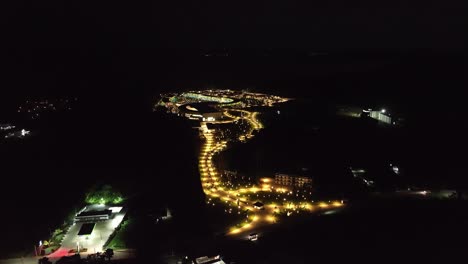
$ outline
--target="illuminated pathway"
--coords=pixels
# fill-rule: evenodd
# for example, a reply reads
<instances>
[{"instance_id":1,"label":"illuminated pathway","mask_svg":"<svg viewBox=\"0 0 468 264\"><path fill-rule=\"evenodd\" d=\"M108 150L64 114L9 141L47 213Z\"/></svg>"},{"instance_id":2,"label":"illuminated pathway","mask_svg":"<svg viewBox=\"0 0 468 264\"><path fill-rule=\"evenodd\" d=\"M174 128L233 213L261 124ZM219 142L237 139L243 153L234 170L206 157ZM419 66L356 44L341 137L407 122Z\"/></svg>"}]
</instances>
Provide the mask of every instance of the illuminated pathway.
<instances>
[{"instance_id":1,"label":"illuminated pathway","mask_svg":"<svg viewBox=\"0 0 468 264\"><path fill-rule=\"evenodd\" d=\"M263 210L254 208L252 204L263 199L250 197L260 194L277 195L289 196L287 198L295 198L293 192L284 188L273 188L270 183L271 179L262 179L262 186L251 186L243 188L232 188L222 187L222 183L219 172L213 162L214 155L224 150L227 146L227 141L216 140L214 135L217 131L208 129L205 122L201 122L201 130L205 139L199 158L199 168L204 192L208 198L207 203L213 205L217 203L226 205L226 208L231 207L231 209L226 209L225 212L232 213L232 207L236 208L238 215L242 212L247 212L248 217L245 221L230 229L228 235L246 238L250 233L257 232L266 226L277 222L280 214L288 215L304 212L315 212L332 209L343 206L343 203L338 201L314 202L307 201L305 197L303 202L294 201L282 197L282 200L277 203L266 203ZM258 112L250 112L245 110L231 109L223 114L232 120L229 121L213 122L208 123L222 124L231 123L240 119L245 119L251 126L249 130L238 138L243 141L249 138L253 137L253 132L262 129L263 125L257 118ZM232 115L236 112L241 115Z\"/></svg>"}]
</instances>

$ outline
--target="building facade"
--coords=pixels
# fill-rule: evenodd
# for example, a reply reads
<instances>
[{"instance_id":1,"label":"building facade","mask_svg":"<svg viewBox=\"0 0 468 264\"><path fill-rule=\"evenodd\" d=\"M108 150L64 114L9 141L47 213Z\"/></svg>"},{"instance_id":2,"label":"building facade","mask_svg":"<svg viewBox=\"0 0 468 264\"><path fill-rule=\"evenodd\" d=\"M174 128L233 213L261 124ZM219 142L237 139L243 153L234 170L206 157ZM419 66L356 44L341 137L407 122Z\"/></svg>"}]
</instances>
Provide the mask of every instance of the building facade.
<instances>
[{"instance_id":1,"label":"building facade","mask_svg":"<svg viewBox=\"0 0 468 264\"><path fill-rule=\"evenodd\" d=\"M276 185L293 187L300 188L308 188L312 187L312 180L310 177L287 174L277 173L275 175L274 184Z\"/></svg>"},{"instance_id":2,"label":"building facade","mask_svg":"<svg viewBox=\"0 0 468 264\"><path fill-rule=\"evenodd\" d=\"M388 124L392 124L392 120L391 117L383 113L381 112L383 111L370 111L369 116L370 117L384 123Z\"/></svg>"}]
</instances>

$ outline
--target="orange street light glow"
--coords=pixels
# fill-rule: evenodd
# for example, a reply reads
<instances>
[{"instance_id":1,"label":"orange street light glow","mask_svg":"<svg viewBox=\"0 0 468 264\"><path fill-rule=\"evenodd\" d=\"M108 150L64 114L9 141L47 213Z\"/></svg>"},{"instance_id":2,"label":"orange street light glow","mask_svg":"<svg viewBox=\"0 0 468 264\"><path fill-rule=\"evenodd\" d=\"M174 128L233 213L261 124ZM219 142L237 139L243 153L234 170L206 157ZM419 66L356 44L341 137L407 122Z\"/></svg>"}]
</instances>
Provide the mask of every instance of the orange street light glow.
<instances>
[{"instance_id":1,"label":"orange street light glow","mask_svg":"<svg viewBox=\"0 0 468 264\"><path fill-rule=\"evenodd\" d=\"M230 234L236 234L241 232L241 230L237 228L232 230L231 230Z\"/></svg>"},{"instance_id":2,"label":"orange street light glow","mask_svg":"<svg viewBox=\"0 0 468 264\"><path fill-rule=\"evenodd\" d=\"M321 202L319 205L319 207L323 208L327 208L329 205L327 203Z\"/></svg>"},{"instance_id":3,"label":"orange street light glow","mask_svg":"<svg viewBox=\"0 0 468 264\"><path fill-rule=\"evenodd\" d=\"M338 207L343 206L343 204L337 201L335 201L335 203L334 201L332 205Z\"/></svg>"},{"instance_id":4,"label":"orange street light glow","mask_svg":"<svg viewBox=\"0 0 468 264\"><path fill-rule=\"evenodd\" d=\"M251 192L255 192L259 191L259 188L255 187L251 187L250 190Z\"/></svg>"}]
</instances>

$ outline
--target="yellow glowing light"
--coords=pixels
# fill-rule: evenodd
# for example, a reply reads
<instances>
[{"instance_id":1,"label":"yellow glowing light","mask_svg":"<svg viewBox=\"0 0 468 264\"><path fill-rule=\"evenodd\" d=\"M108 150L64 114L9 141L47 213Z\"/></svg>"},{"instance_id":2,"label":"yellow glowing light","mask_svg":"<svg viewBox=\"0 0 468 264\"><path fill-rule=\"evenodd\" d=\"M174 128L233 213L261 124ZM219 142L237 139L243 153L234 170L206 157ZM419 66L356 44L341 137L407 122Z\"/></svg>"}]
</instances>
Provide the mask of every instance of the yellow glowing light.
<instances>
[{"instance_id":1,"label":"yellow glowing light","mask_svg":"<svg viewBox=\"0 0 468 264\"><path fill-rule=\"evenodd\" d=\"M343 206L343 204L337 201L336 201L332 203L332 205L338 207Z\"/></svg>"},{"instance_id":2,"label":"yellow glowing light","mask_svg":"<svg viewBox=\"0 0 468 264\"><path fill-rule=\"evenodd\" d=\"M324 208L326 208L330 205L326 204L328 203L323 202L319 203L319 207Z\"/></svg>"},{"instance_id":3,"label":"yellow glowing light","mask_svg":"<svg viewBox=\"0 0 468 264\"><path fill-rule=\"evenodd\" d=\"M230 234L236 234L241 232L241 229L237 228L235 228L231 230Z\"/></svg>"},{"instance_id":4,"label":"yellow glowing light","mask_svg":"<svg viewBox=\"0 0 468 264\"><path fill-rule=\"evenodd\" d=\"M288 191L286 188L277 188L276 191L279 192L284 193Z\"/></svg>"},{"instance_id":5,"label":"yellow glowing light","mask_svg":"<svg viewBox=\"0 0 468 264\"><path fill-rule=\"evenodd\" d=\"M251 192L255 192L259 191L259 188L255 187L251 187L250 190Z\"/></svg>"},{"instance_id":6,"label":"yellow glowing light","mask_svg":"<svg viewBox=\"0 0 468 264\"><path fill-rule=\"evenodd\" d=\"M271 223L273 223L277 220L276 219L274 216L270 215L269 214L266 218L267 221Z\"/></svg>"}]
</instances>

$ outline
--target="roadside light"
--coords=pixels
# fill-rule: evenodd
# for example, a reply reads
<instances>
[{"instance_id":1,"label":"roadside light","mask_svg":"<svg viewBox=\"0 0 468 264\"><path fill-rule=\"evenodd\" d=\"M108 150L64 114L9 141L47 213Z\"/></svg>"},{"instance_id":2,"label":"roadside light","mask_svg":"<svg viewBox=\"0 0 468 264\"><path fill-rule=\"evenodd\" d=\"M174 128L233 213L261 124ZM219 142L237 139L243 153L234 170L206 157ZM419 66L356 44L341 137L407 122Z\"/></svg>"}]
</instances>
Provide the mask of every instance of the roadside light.
<instances>
[{"instance_id":1,"label":"roadside light","mask_svg":"<svg viewBox=\"0 0 468 264\"><path fill-rule=\"evenodd\" d=\"M323 208L327 208L328 206L328 204L324 202L321 202L319 205L319 207Z\"/></svg>"},{"instance_id":2,"label":"roadside light","mask_svg":"<svg viewBox=\"0 0 468 264\"><path fill-rule=\"evenodd\" d=\"M334 206L338 207L344 205L340 202L338 201L334 201L336 202L333 202L333 206Z\"/></svg>"}]
</instances>

